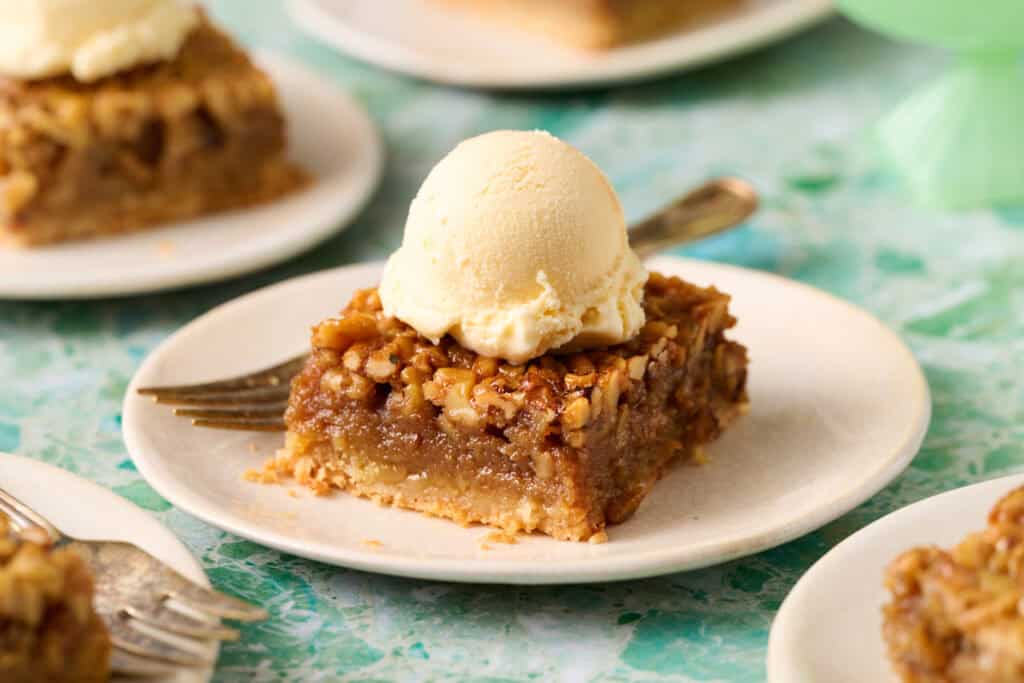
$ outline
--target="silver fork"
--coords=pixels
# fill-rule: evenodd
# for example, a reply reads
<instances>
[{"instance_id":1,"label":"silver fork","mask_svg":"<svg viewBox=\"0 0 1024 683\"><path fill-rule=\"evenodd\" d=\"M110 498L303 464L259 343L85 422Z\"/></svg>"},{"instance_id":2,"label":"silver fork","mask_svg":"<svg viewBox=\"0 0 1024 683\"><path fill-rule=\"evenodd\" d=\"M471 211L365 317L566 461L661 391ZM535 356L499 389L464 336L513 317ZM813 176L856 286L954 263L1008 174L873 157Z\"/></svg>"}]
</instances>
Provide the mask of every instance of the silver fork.
<instances>
[{"instance_id":1,"label":"silver fork","mask_svg":"<svg viewBox=\"0 0 1024 683\"><path fill-rule=\"evenodd\" d=\"M275 366L237 377L197 384L139 388L139 394L153 397L157 403L184 406L175 409L175 415L190 418L194 426L249 431L285 431L284 416L292 379L300 372L309 356L304 354ZM666 248L694 241L724 231L741 223L755 211L759 202L757 193L749 183L740 179L728 177L713 180L697 188L631 228L629 232L631 246L643 259Z\"/></svg>"},{"instance_id":2,"label":"silver fork","mask_svg":"<svg viewBox=\"0 0 1024 683\"><path fill-rule=\"evenodd\" d=\"M65 535L35 510L0 488L0 510L10 518L13 529L27 537L59 547L72 547L88 564L95 579L95 609L109 629L114 650L111 664L118 673L147 676L172 674L180 667L199 667L211 665L214 659L207 653L212 642L238 639L239 632L220 623L219 618L260 622L268 617L266 610L193 583L154 557L132 544L114 541L85 541Z\"/></svg>"}]
</instances>

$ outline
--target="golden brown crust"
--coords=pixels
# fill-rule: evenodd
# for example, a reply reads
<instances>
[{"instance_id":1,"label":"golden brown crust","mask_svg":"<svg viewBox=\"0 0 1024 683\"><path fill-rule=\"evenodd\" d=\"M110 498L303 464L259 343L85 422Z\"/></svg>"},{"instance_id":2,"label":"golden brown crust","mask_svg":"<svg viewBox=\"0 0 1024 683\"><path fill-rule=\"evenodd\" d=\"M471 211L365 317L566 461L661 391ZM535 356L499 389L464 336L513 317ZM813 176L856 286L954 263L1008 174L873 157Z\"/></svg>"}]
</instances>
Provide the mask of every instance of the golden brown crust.
<instances>
[{"instance_id":1,"label":"golden brown crust","mask_svg":"<svg viewBox=\"0 0 1024 683\"><path fill-rule=\"evenodd\" d=\"M493 22L539 34L563 44L587 50L604 50L652 38L700 21L740 4L744 0L681 0L674 2L663 0L518 0L434 0L446 5L469 12Z\"/></svg>"},{"instance_id":2,"label":"golden brown crust","mask_svg":"<svg viewBox=\"0 0 1024 683\"><path fill-rule=\"evenodd\" d=\"M384 316L376 290L359 291L340 317L322 322L313 332L314 355L294 384L286 421L290 432L287 449L269 465L268 476L292 476L321 494L338 487L389 504L417 509L464 523L484 522L510 530L539 530L560 538L585 540L608 524L628 519L670 462L694 458L701 445L713 440L745 407L746 356L744 348L724 338L724 331L735 322L727 312L728 297L713 289L703 289L653 273L645 291L646 324L634 340L610 348L563 355L549 354L522 365L480 356L447 338L435 345L400 321Z\"/></svg>"},{"instance_id":3,"label":"golden brown crust","mask_svg":"<svg viewBox=\"0 0 1024 683\"><path fill-rule=\"evenodd\" d=\"M159 223L267 201L302 186L305 175L285 159L285 130L272 83L229 37L205 21L190 36L175 60L137 68L85 85L68 76L32 81L0 80L0 242L26 246L133 230Z\"/></svg>"},{"instance_id":4,"label":"golden brown crust","mask_svg":"<svg viewBox=\"0 0 1024 683\"><path fill-rule=\"evenodd\" d=\"M951 551L933 547L915 548L899 556L887 570L886 585L893 599L884 607L884 635L892 663L904 683L1015 683L1024 680L1024 508L1024 487L1007 494L991 511L986 530L971 535Z\"/></svg>"},{"instance_id":5,"label":"golden brown crust","mask_svg":"<svg viewBox=\"0 0 1024 683\"><path fill-rule=\"evenodd\" d=\"M87 567L78 555L67 549L50 550L34 543L16 540L9 535L7 518L0 514L0 679L6 683L97 683L109 679L111 643L106 628L92 607L93 583Z\"/></svg>"}]
</instances>

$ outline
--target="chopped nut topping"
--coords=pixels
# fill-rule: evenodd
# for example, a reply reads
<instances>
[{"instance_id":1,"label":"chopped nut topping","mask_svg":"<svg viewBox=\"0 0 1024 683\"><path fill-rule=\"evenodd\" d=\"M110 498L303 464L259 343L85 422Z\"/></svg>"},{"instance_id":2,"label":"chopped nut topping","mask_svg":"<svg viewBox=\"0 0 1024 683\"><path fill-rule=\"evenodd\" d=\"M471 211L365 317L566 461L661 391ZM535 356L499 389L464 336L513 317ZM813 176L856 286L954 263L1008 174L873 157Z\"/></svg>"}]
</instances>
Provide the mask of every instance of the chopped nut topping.
<instances>
[{"instance_id":1,"label":"chopped nut topping","mask_svg":"<svg viewBox=\"0 0 1024 683\"><path fill-rule=\"evenodd\" d=\"M641 356L635 356L629 360L628 369L630 378L634 380L639 380L643 379L646 369L646 365L649 358L645 355Z\"/></svg>"},{"instance_id":2,"label":"chopped nut topping","mask_svg":"<svg viewBox=\"0 0 1024 683\"><path fill-rule=\"evenodd\" d=\"M707 324L692 325L693 313L687 306L707 303L706 293L677 279L652 274L644 297L649 319L635 339L606 349L559 355L549 354L524 364L514 365L500 359L484 357L467 350L448 337L434 344L400 321L384 316L375 289L358 291L340 317L327 320L314 330L313 341L317 354L341 354L341 364L324 357L330 367L319 380L325 392L367 403L385 397L387 409L409 417L430 409L442 413L447 430L490 430L497 435L516 424L522 414L529 414L530 429L551 442L583 449L592 427L602 432L626 429L622 414L628 414L629 404L643 397L645 384L656 365L683 366L691 349L702 354ZM739 398L745 383L745 358L738 346L724 343L717 347L712 360L726 394ZM694 388L684 382L678 387L676 401L686 410ZM724 305L706 308L706 314L728 315ZM379 384L390 388L382 393L374 390Z\"/></svg>"},{"instance_id":3,"label":"chopped nut topping","mask_svg":"<svg viewBox=\"0 0 1024 683\"><path fill-rule=\"evenodd\" d=\"M374 338L378 333L376 322L372 316L364 314L356 314L342 318L327 320L316 327L313 336L313 347L318 348L326 348L345 352L353 343Z\"/></svg>"},{"instance_id":4,"label":"chopped nut topping","mask_svg":"<svg viewBox=\"0 0 1024 683\"><path fill-rule=\"evenodd\" d=\"M365 367L367 374L376 381L381 382L387 380L396 374L400 358L385 348L373 353L367 361Z\"/></svg>"},{"instance_id":5,"label":"chopped nut topping","mask_svg":"<svg viewBox=\"0 0 1024 683\"><path fill-rule=\"evenodd\" d=\"M590 403L586 397L578 397L568 404L564 410L562 420L562 425L567 429L574 430L583 428L589 423L591 410Z\"/></svg>"}]
</instances>

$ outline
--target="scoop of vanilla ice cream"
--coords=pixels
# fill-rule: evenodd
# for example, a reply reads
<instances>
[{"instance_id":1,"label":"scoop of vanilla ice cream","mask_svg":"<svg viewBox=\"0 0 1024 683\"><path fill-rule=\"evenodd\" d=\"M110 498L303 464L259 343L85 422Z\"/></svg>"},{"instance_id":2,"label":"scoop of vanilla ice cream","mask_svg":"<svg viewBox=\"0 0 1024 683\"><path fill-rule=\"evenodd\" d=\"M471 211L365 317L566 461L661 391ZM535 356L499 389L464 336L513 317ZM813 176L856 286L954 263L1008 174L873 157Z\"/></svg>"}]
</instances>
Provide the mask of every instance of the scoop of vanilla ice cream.
<instances>
[{"instance_id":1,"label":"scoop of vanilla ice cream","mask_svg":"<svg viewBox=\"0 0 1024 683\"><path fill-rule=\"evenodd\" d=\"M19 79L34 79L70 73L79 81L92 81L140 64L173 58L200 19L193 4L177 0L0 0L0 74Z\"/></svg>"},{"instance_id":2,"label":"scoop of vanilla ice cream","mask_svg":"<svg viewBox=\"0 0 1024 683\"><path fill-rule=\"evenodd\" d=\"M379 291L385 313L402 320L435 342L447 333L477 353L520 363L554 349L576 349L620 343L635 335L646 319L641 304L647 273L629 245L623 211L615 191L598 167L578 150L544 132L497 131L462 142L431 171L411 205L401 247L390 257Z\"/></svg>"}]
</instances>

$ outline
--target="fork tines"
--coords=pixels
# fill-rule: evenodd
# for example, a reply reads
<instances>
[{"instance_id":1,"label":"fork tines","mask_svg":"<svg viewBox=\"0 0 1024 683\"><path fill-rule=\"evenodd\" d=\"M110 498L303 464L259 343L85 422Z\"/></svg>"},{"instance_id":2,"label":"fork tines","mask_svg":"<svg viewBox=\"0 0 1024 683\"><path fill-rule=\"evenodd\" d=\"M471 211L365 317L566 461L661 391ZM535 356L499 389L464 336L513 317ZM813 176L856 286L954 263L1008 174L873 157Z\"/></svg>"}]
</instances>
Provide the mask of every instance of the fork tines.
<instances>
[{"instance_id":1,"label":"fork tines","mask_svg":"<svg viewBox=\"0 0 1024 683\"><path fill-rule=\"evenodd\" d=\"M195 384L142 388L138 390L141 395L153 396L157 403L190 407L175 409L175 415L191 418L194 426L253 431L282 431L286 428L283 419L292 380L305 365L308 355L303 355L280 364L245 375L218 381Z\"/></svg>"},{"instance_id":2,"label":"fork tines","mask_svg":"<svg viewBox=\"0 0 1024 683\"><path fill-rule=\"evenodd\" d=\"M239 639L239 630L221 624L221 617L241 621L260 621L269 617L266 610L215 590L196 584L132 544L112 541L83 541L66 537L38 513L6 491L0 489L0 511L8 516L14 529L21 535L45 527L44 540L72 548L93 571L95 590L92 604L109 630L113 647L112 668L119 673L148 676L173 674L178 667L203 667L212 665L214 657L209 646L214 642Z\"/></svg>"}]
</instances>

